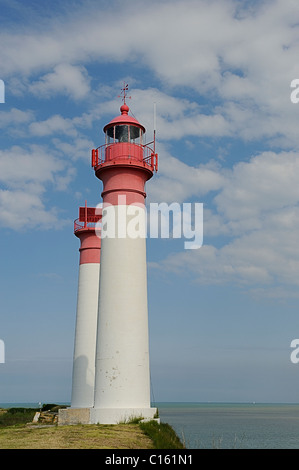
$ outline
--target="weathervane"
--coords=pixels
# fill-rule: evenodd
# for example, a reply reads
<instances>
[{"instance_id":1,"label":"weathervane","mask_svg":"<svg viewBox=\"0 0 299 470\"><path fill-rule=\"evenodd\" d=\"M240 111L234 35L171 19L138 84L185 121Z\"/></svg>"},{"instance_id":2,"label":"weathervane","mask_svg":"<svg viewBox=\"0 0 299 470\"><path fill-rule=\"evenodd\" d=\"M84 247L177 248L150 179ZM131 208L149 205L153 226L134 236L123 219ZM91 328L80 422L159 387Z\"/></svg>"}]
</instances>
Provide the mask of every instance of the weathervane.
<instances>
[{"instance_id":1,"label":"weathervane","mask_svg":"<svg viewBox=\"0 0 299 470\"><path fill-rule=\"evenodd\" d=\"M126 104L126 96L129 99L131 99L131 96L127 96L126 93L128 90L128 84L125 84L125 81L124 84L124 85L122 89L121 88L122 92L121 95L118 95L118 97L121 97L122 94L123 96L122 101L123 99L124 104Z\"/></svg>"}]
</instances>

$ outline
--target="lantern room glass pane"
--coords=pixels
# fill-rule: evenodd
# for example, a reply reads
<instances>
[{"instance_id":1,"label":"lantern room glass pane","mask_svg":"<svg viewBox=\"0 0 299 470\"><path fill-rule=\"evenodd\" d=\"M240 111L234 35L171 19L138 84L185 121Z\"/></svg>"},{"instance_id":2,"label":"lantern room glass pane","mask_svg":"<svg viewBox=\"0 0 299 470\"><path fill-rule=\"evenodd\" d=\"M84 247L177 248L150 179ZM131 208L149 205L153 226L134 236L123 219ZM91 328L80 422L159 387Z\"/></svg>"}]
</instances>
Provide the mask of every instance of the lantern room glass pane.
<instances>
[{"instance_id":1,"label":"lantern room glass pane","mask_svg":"<svg viewBox=\"0 0 299 470\"><path fill-rule=\"evenodd\" d=\"M136 126L132 125L116 125L109 127L106 131L106 143L108 144L120 142L130 142L136 144L142 144L142 140L143 133L142 129Z\"/></svg>"},{"instance_id":2,"label":"lantern room glass pane","mask_svg":"<svg viewBox=\"0 0 299 470\"><path fill-rule=\"evenodd\" d=\"M139 144L141 143L141 133L142 133L140 128L136 126L130 126L130 140L132 143Z\"/></svg>"},{"instance_id":3,"label":"lantern room glass pane","mask_svg":"<svg viewBox=\"0 0 299 470\"><path fill-rule=\"evenodd\" d=\"M122 142L128 142L129 140L129 129L127 125L117 125L119 126L115 126L115 141Z\"/></svg>"},{"instance_id":4,"label":"lantern room glass pane","mask_svg":"<svg viewBox=\"0 0 299 470\"><path fill-rule=\"evenodd\" d=\"M107 129L106 134L106 143L108 143L109 144L114 142L114 127L111 127Z\"/></svg>"}]
</instances>

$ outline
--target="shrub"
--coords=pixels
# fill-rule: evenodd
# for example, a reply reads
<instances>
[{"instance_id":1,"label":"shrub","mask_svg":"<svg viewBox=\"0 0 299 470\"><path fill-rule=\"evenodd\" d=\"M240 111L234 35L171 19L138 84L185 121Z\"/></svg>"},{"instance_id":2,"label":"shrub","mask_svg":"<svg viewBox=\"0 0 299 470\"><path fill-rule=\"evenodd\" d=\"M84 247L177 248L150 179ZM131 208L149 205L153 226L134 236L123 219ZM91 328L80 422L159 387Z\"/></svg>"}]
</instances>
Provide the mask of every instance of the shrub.
<instances>
[{"instance_id":1,"label":"shrub","mask_svg":"<svg viewBox=\"0 0 299 470\"><path fill-rule=\"evenodd\" d=\"M35 414L38 410L39 409L29 408L10 408L5 412L0 414L0 426L9 426L21 424L24 424L32 421Z\"/></svg>"},{"instance_id":2,"label":"shrub","mask_svg":"<svg viewBox=\"0 0 299 470\"><path fill-rule=\"evenodd\" d=\"M160 424L156 421L150 421L148 422L140 423L140 428L151 438L156 449L182 449L185 447L180 440L171 426L167 423L160 423Z\"/></svg>"},{"instance_id":3,"label":"shrub","mask_svg":"<svg viewBox=\"0 0 299 470\"><path fill-rule=\"evenodd\" d=\"M53 407L54 408L58 406L55 404L43 404L41 411L53 411Z\"/></svg>"}]
</instances>

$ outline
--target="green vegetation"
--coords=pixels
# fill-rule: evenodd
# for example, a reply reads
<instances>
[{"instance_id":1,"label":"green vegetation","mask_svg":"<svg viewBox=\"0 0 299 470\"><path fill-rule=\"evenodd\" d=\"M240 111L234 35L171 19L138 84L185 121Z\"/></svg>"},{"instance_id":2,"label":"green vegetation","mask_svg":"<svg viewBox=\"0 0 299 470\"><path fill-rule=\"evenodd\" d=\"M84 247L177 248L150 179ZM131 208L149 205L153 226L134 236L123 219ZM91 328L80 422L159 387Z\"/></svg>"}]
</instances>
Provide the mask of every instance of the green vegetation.
<instances>
[{"instance_id":1,"label":"green vegetation","mask_svg":"<svg viewBox=\"0 0 299 470\"><path fill-rule=\"evenodd\" d=\"M140 422L140 418L116 425L76 425L66 426L33 424L32 421L35 414L40 409L28 408L12 408L8 409L0 409L0 449L113 449L183 449L184 447L172 427L165 423L157 423L156 421ZM45 415L48 411L52 413L57 411L56 404L44 405Z\"/></svg>"},{"instance_id":2,"label":"green vegetation","mask_svg":"<svg viewBox=\"0 0 299 470\"><path fill-rule=\"evenodd\" d=\"M155 449L181 449L185 448L184 444L182 443L172 427L166 423L159 423L154 420L146 421L142 422L143 418L141 417L137 417L118 423L121 424L139 424L140 429L152 440ZM155 416L158 417L158 411Z\"/></svg>"},{"instance_id":3,"label":"green vegetation","mask_svg":"<svg viewBox=\"0 0 299 470\"><path fill-rule=\"evenodd\" d=\"M44 404L41 409L42 412L46 412L47 411L51 412L55 412L57 413L59 409L67 408L67 405L48 404Z\"/></svg>"},{"instance_id":4,"label":"green vegetation","mask_svg":"<svg viewBox=\"0 0 299 470\"><path fill-rule=\"evenodd\" d=\"M30 408L11 408L9 409L0 409L0 427L19 425L27 423L32 421L34 416L38 409Z\"/></svg>"},{"instance_id":5,"label":"green vegetation","mask_svg":"<svg viewBox=\"0 0 299 470\"><path fill-rule=\"evenodd\" d=\"M144 431L146 435L150 437L153 443L155 449L183 449L184 447L183 443L180 440L173 429L169 424L165 423L161 423L159 424L155 421L147 421L149 422L139 423L140 428Z\"/></svg>"},{"instance_id":6,"label":"green vegetation","mask_svg":"<svg viewBox=\"0 0 299 470\"><path fill-rule=\"evenodd\" d=\"M121 425L78 425L62 426L52 425L48 426L32 425L27 425L9 426L0 428L0 449L150 449L154 447L149 437L145 435L138 425Z\"/></svg>"}]
</instances>

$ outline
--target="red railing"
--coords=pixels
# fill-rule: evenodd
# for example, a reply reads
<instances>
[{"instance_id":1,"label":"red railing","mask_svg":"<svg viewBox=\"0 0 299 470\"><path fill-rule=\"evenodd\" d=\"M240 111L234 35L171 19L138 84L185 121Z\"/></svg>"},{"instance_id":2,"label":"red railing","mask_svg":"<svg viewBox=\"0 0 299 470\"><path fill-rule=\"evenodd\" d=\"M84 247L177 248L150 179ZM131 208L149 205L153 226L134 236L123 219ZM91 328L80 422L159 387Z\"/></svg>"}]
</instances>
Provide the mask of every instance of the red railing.
<instances>
[{"instance_id":1,"label":"red railing","mask_svg":"<svg viewBox=\"0 0 299 470\"><path fill-rule=\"evenodd\" d=\"M114 143L112 144L105 144L97 148L92 150L92 167L96 168L100 166L111 162L115 164L125 161L132 163L141 164L145 167L157 172L158 168L158 155L154 151L154 150L147 145L143 145L127 143Z\"/></svg>"},{"instance_id":2,"label":"red railing","mask_svg":"<svg viewBox=\"0 0 299 470\"><path fill-rule=\"evenodd\" d=\"M88 228L86 229L91 229L96 227L96 224L100 221L93 222L87 221L89 222L80 221L80 219L79 218L74 221L74 232L78 232L76 231Z\"/></svg>"},{"instance_id":3,"label":"red railing","mask_svg":"<svg viewBox=\"0 0 299 470\"><path fill-rule=\"evenodd\" d=\"M87 207L87 203L85 200L85 207L79 207L79 218L74 221L74 232L84 229L91 229L95 228L97 223L101 220L102 216L102 209L98 207L97 208L93 207Z\"/></svg>"}]
</instances>

